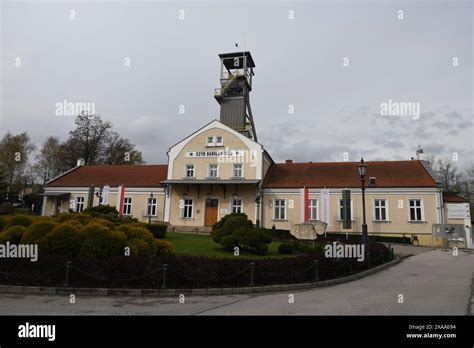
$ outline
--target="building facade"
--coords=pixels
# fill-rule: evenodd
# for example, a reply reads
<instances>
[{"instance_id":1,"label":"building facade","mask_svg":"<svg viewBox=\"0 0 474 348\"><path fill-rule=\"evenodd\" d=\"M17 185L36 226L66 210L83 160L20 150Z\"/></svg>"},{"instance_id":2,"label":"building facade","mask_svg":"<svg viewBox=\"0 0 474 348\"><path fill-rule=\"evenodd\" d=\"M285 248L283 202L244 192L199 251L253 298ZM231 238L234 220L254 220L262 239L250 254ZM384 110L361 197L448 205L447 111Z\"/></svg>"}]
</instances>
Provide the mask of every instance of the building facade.
<instances>
[{"instance_id":1,"label":"building facade","mask_svg":"<svg viewBox=\"0 0 474 348\"><path fill-rule=\"evenodd\" d=\"M78 166L46 183L42 214L49 215L67 211L81 211L88 205L109 204L117 207L120 212L143 221L164 221L177 231L209 231L214 223L227 214L234 212L243 212L258 226L290 230L295 224L314 221L326 221L328 232L360 234L362 222L362 201L357 162L307 163L293 163L290 159L283 163L276 163L258 140L249 100L255 65L249 52L221 54L221 87L215 90L215 97L220 106L220 120L214 120L169 148L167 165ZM441 241L431 236L434 224L457 223L464 224L469 238L465 243L471 245L470 219L457 220L447 213L448 204L468 204L460 197L444 196L439 183L425 162L417 160L401 161L381 161L367 162L366 216L369 235L401 236L416 237L420 245L440 245ZM345 230L342 221L342 190L351 190L350 210L351 226Z\"/></svg>"}]
</instances>

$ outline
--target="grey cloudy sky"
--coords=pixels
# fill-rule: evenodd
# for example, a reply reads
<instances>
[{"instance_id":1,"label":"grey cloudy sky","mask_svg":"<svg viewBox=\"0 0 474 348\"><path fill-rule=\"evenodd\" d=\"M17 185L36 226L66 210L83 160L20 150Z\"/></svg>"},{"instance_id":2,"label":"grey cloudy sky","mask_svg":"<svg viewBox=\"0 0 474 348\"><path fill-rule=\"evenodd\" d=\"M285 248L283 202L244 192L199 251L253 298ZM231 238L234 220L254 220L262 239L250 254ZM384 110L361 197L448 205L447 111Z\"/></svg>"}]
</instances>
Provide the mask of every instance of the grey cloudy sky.
<instances>
[{"instance_id":1,"label":"grey cloudy sky","mask_svg":"<svg viewBox=\"0 0 474 348\"><path fill-rule=\"evenodd\" d=\"M55 104L64 100L75 102L95 102L97 113L114 124L114 128L137 145L148 163L165 163L168 147L218 116L219 108L213 97L214 88L218 87L220 63L217 54L235 51L234 42L252 52L256 65L251 101L259 140L277 162L290 158L296 161L340 161L345 151L351 160L358 160L362 155L368 159L409 159L420 144L426 152L446 157L458 152L459 166L465 168L473 163L473 10L473 1L336 1L234 1L156 2L152 1L20 2L8 1L1 4L1 136L6 132L28 132L35 143L40 144L50 134L65 139L73 126L74 116L55 116ZM403 102L419 102L421 109L421 118L380 116L380 104L389 100ZM123 67L126 56L130 58L131 67ZM344 57L349 58L349 67L342 66ZM21 67L15 67L15 58L21 58ZM179 105L185 105L185 114L179 114ZM289 115L289 105L294 105L295 113ZM458 58L459 66L453 67L453 57ZM403 11L404 20L398 20L399 10ZM76 19L70 19L71 10L75 11ZM294 11L294 19L289 19L290 11Z\"/></svg>"}]
</instances>

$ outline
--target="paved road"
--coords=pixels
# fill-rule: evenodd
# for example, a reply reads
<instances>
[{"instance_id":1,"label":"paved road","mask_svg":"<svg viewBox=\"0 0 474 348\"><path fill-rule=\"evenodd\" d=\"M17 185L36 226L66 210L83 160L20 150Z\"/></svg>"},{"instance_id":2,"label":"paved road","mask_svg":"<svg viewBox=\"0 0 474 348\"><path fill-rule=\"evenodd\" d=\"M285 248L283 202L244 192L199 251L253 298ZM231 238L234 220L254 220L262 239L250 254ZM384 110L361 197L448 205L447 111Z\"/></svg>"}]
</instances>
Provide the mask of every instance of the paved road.
<instances>
[{"instance_id":1,"label":"paved road","mask_svg":"<svg viewBox=\"0 0 474 348\"><path fill-rule=\"evenodd\" d=\"M366 314L409 315L474 315L474 298L473 294L474 278L474 252L460 252L459 256L454 256L449 252L438 250L431 250L405 259L397 265L362 279L348 283L320 289L261 295L247 295L192 297L186 298L184 304L178 302L178 298L99 297L76 297L76 304L69 304L69 296L0 295L0 314L66 314L108 314L125 315L129 314L220 315L282 314L287 315L306 314L313 315L362 315ZM399 303L399 295L403 295L403 303ZM289 303L293 295L294 303Z\"/></svg>"}]
</instances>

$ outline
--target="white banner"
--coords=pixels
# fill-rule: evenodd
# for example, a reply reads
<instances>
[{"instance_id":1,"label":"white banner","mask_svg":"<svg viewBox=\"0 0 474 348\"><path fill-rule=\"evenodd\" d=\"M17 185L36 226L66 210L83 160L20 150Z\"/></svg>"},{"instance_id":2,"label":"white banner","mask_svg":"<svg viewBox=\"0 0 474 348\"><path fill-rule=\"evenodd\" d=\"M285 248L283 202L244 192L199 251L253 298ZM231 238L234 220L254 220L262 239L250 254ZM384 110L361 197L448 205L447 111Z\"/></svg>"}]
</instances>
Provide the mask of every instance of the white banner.
<instances>
[{"instance_id":1,"label":"white banner","mask_svg":"<svg viewBox=\"0 0 474 348\"><path fill-rule=\"evenodd\" d=\"M107 185L103 187L102 194L102 205L107 205L109 204L109 200L110 186Z\"/></svg>"},{"instance_id":2,"label":"white banner","mask_svg":"<svg viewBox=\"0 0 474 348\"><path fill-rule=\"evenodd\" d=\"M321 206L320 210L321 216L321 221L326 222L328 227L329 227L330 219L330 203L329 190L327 189L322 189L321 192Z\"/></svg>"}]
</instances>

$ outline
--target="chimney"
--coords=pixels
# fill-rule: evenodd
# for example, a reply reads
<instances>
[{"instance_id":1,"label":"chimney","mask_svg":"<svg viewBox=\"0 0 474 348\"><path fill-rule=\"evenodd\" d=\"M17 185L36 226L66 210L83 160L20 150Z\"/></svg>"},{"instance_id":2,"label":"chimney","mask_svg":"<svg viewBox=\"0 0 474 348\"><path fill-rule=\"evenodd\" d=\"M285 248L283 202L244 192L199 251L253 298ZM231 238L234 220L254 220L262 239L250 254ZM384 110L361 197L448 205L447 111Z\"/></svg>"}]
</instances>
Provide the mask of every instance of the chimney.
<instances>
[{"instance_id":1,"label":"chimney","mask_svg":"<svg viewBox=\"0 0 474 348\"><path fill-rule=\"evenodd\" d=\"M290 159L288 159L284 162L287 164L290 164L294 162Z\"/></svg>"},{"instance_id":2,"label":"chimney","mask_svg":"<svg viewBox=\"0 0 474 348\"><path fill-rule=\"evenodd\" d=\"M376 177L370 177L369 180L369 187L376 187Z\"/></svg>"}]
</instances>

